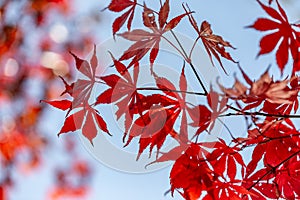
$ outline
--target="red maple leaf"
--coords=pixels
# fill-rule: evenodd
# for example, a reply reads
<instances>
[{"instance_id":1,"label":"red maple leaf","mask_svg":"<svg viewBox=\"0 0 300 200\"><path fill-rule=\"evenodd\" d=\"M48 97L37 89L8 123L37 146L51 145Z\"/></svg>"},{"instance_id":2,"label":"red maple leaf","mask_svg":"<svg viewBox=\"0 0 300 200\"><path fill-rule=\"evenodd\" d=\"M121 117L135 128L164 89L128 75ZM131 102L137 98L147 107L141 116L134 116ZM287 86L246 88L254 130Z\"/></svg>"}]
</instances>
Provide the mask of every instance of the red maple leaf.
<instances>
[{"instance_id":1,"label":"red maple leaf","mask_svg":"<svg viewBox=\"0 0 300 200\"><path fill-rule=\"evenodd\" d=\"M251 145L256 144L252 154L252 158L246 168L246 173L244 181L244 186L256 195L258 200L259 199L267 197L272 198L277 198L281 197L285 198L289 198L294 195L294 192L298 193L300 191L295 187L291 187L289 184L283 185L284 182L297 182L297 170L294 168L288 169L293 161L300 152L300 149L298 144L299 138L299 133L291 123L286 123L279 121L275 122L257 124L257 128L248 131L249 135L245 142L246 145ZM286 172L289 170L294 175L295 179L291 178ZM263 168L259 163L263 160ZM281 190L284 186L285 190ZM266 197L262 197L263 194ZM299 165L295 165L295 167Z\"/></svg>"},{"instance_id":2,"label":"red maple leaf","mask_svg":"<svg viewBox=\"0 0 300 200\"><path fill-rule=\"evenodd\" d=\"M139 113L142 107L140 99L143 98L143 95L138 93L137 88L137 84L139 72L139 64L135 63L133 75L132 78L126 66L112 56L113 61L116 69L120 75L119 76L115 74L110 75L106 76L102 76L101 79L106 83L109 88L97 97L96 105L101 104L115 103L118 108L116 112L117 120L123 115L125 115L125 119L127 120L125 124L125 133L129 128L132 118L133 120L133 115Z\"/></svg>"},{"instance_id":3,"label":"red maple leaf","mask_svg":"<svg viewBox=\"0 0 300 200\"><path fill-rule=\"evenodd\" d=\"M208 130L212 130L214 126L215 122L219 115L227 110L226 103L227 103L227 99L226 97L222 97L217 93L211 89L211 91L207 96L207 100L209 107L208 107L204 105L199 105L192 108L188 108L189 113L193 121L194 122L190 124L194 127L197 127L198 129L195 135L199 135L201 133L209 127L211 128Z\"/></svg>"},{"instance_id":4,"label":"red maple leaf","mask_svg":"<svg viewBox=\"0 0 300 200\"><path fill-rule=\"evenodd\" d=\"M285 114L289 114L294 106L295 112L298 108L298 100L297 96L299 91L299 86L298 78L294 77L280 81L274 81L270 76L267 69L263 75L256 81L252 81L240 67L241 71L245 80L250 86L250 89L242 83L236 78L233 88L226 88L220 84L219 85L224 94L230 98L234 100L240 100L247 105L242 109L243 111L251 109L257 107L264 102L262 110L269 113L279 114L280 113Z\"/></svg>"},{"instance_id":5,"label":"red maple leaf","mask_svg":"<svg viewBox=\"0 0 300 200\"><path fill-rule=\"evenodd\" d=\"M271 31L271 33L263 37L260 41L260 51L258 55L266 54L272 52L278 45L278 49L276 51L276 58L277 64L282 73L288 61L289 53L290 51L294 61L294 65L293 72L299 71L299 67L296 62L299 62L299 40L300 40L299 36L299 32L295 31L293 27L297 26L293 24L290 24L287 16L284 10L281 6L277 0L276 1L279 11L279 12L273 8L265 5L258 0L257 0L260 5L264 10L272 19L264 18L259 18L254 24L248 27L254 28L259 31Z\"/></svg>"},{"instance_id":6,"label":"red maple leaf","mask_svg":"<svg viewBox=\"0 0 300 200\"><path fill-rule=\"evenodd\" d=\"M93 54L91 58L90 63L86 60L81 59L71 52L70 53L73 57L75 61L77 70L83 74L84 75L91 80L94 80L96 69L98 65L98 62L96 54L96 45L94 45L94 47Z\"/></svg>"},{"instance_id":7,"label":"red maple leaf","mask_svg":"<svg viewBox=\"0 0 300 200\"><path fill-rule=\"evenodd\" d=\"M129 8L127 11L117 18L114 21L112 26L113 34L114 35L118 32L125 23L127 20L127 27L129 31L131 28L132 23L134 15L135 7L136 9L137 1L135 0L112 0L108 7L107 7L110 11L117 12L121 12L126 9Z\"/></svg>"},{"instance_id":8,"label":"red maple leaf","mask_svg":"<svg viewBox=\"0 0 300 200\"><path fill-rule=\"evenodd\" d=\"M300 182L300 175L299 171L300 167L300 161L295 157L294 157L280 167L278 168L276 176L274 181L277 185L278 189L278 191L281 191L281 197L288 199L295 199L300 196L300 186L299 188Z\"/></svg>"},{"instance_id":9,"label":"red maple leaf","mask_svg":"<svg viewBox=\"0 0 300 200\"><path fill-rule=\"evenodd\" d=\"M229 182L220 181L220 175L214 170L212 170L210 166L213 166L214 169L218 167L218 162L210 162L210 160L216 161L216 157L212 158L209 152L205 149L210 148L208 149L215 148L216 150L221 146L217 144L215 147L215 143L206 142L204 143L192 143L181 155L175 162L172 168L170 175L171 190L172 194L176 190L187 200L197 200L201 196L203 191L208 192L203 196L206 196L202 199L212 200L213 199L241 199L241 195L250 194L250 192L246 190L244 186L241 185L241 181L233 179ZM243 164L241 157L237 156L233 159L237 159L239 163ZM233 167L231 161L229 161L230 168ZM182 193L179 189L183 189ZM227 150L231 148L226 147ZM230 155L234 157L234 154ZM234 169L228 169L229 171Z\"/></svg>"},{"instance_id":10,"label":"red maple leaf","mask_svg":"<svg viewBox=\"0 0 300 200\"><path fill-rule=\"evenodd\" d=\"M190 13L186 13L178 16L167 22L167 20L169 13L169 0L166 0L162 7L161 7L158 15L159 19L158 18L159 25L157 25L154 11L150 9L144 3L143 20L143 25L152 30L152 32L150 32L140 29L129 31L123 33L118 35L128 40L136 42L126 50L123 54L119 60L127 60L132 59L132 60L128 67L132 66L132 65L140 60L150 51L150 63L152 66L155 61L159 51L159 45L163 34L175 28L182 19L185 16Z\"/></svg>"},{"instance_id":11,"label":"red maple leaf","mask_svg":"<svg viewBox=\"0 0 300 200\"><path fill-rule=\"evenodd\" d=\"M140 145L138 156L138 158L145 149L150 145L150 155L155 145L157 148L157 157L160 149L165 141L167 136L170 136L174 138L181 144L187 143L188 141L187 125L186 106L185 98L186 94L184 93L186 91L187 85L183 67L180 77L180 84L179 88L184 92L181 95L178 94L175 85L167 79L162 77L158 77L155 73L153 74L156 82L157 87L160 91L166 95L157 94L149 95L144 97L140 99L141 103L141 111L139 116L133 123L129 131L127 140L126 145L130 143L132 139L136 137L140 137L139 141ZM181 127L179 134L172 128L182 112Z\"/></svg>"},{"instance_id":12,"label":"red maple leaf","mask_svg":"<svg viewBox=\"0 0 300 200\"><path fill-rule=\"evenodd\" d=\"M138 159L145 149L150 145L150 155L155 145L157 149L157 156L159 153L159 151L165 141L167 136L173 132L173 127L177 118L181 112L177 111L173 108L167 108L172 106L172 101L168 98L167 98L162 95L152 95L147 97L147 101L153 105L148 109L146 109L144 113L137 119L133 123L129 131L128 136L129 134L127 141L125 145L126 147L130 143L132 139L136 137L140 137L139 142L139 150L137 158ZM154 102L158 100L157 104Z\"/></svg>"},{"instance_id":13,"label":"red maple leaf","mask_svg":"<svg viewBox=\"0 0 300 200\"><path fill-rule=\"evenodd\" d=\"M89 101L91 93L95 83L96 69L98 66L98 60L96 54L96 46L94 46L93 54L89 62L80 58L78 58L75 54L71 53L75 60L77 70L83 74L88 79L79 79L75 82L69 85L62 77L61 78L65 86L65 91L61 95L65 94L69 94L73 99L72 101L68 100L61 100L51 101L41 100L44 102L52 106L62 110L68 110L66 116L65 121L58 135L69 132L73 132L81 129L83 134L91 143L93 146L93 140L97 135L98 131L97 127L109 134L106 123L98 111L97 111L89 105Z\"/></svg>"},{"instance_id":14,"label":"red maple leaf","mask_svg":"<svg viewBox=\"0 0 300 200\"><path fill-rule=\"evenodd\" d=\"M268 180L272 180L274 177L274 173L268 173L271 169L270 167L266 167L258 170L250 176L244 179L243 184L243 186L249 190L250 190L253 195L249 196L247 196L247 199L259 200L268 199L268 198L273 199L278 199L279 197L278 190L275 184Z\"/></svg>"},{"instance_id":15,"label":"red maple leaf","mask_svg":"<svg viewBox=\"0 0 300 200\"><path fill-rule=\"evenodd\" d=\"M195 40L201 39L206 51L208 54L212 64L214 65L212 58L213 55L217 60L225 73L227 74L227 73L222 63L219 55L220 55L228 60L235 62L231 56L227 51L226 53L226 47L234 48L230 43L224 40L221 36L213 34L213 32L211 28L211 26L207 21L203 21L200 28L199 27L196 20L194 19L193 15L189 14L188 16L190 22L192 26L198 34L198 38ZM186 13L191 13L190 9L188 7L184 6L182 7L185 9Z\"/></svg>"},{"instance_id":16,"label":"red maple leaf","mask_svg":"<svg viewBox=\"0 0 300 200\"><path fill-rule=\"evenodd\" d=\"M237 168L237 162L241 168L242 174L242 176L244 176L244 172L245 166L243 159L240 153L238 152L239 148L235 147L230 147L226 144L224 140L220 139L219 138L220 141L215 143L214 148L215 150L210 154L208 158L211 159L210 163L214 169L214 172L218 174L220 176L224 176L224 171L229 178L232 181L236 180Z\"/></svg>"},{"instance_id":17,"label":"red maple leaf","mask_svg":"<svg viewBox=\"0 0 300 200\"><path fill-rule=\"evenodd\" d=\"M134 137L140 137L139 144L139 152L137 158L138 159L145 149L150 145L150 156L152 151L155 146L157 147L157 156L160 149L164 143L168 135L175 135L173 128L174 124L180 113L179 105L177 101L163 95L159 94L154 94L146 96L140 99L143 106L142 111L137 119L133 121L128 132L128 136L125 146L126 146L131 142ZM127 133L124 137L124 139L127 135Z\"/></svg>"},{"instance_id":18,"label":"red maple leaf","mask_svg":"<svg viewBox=\"0 0 300 200\"><path fill-rule=\"evenodd\" d=\"M93 55L92 56L90 62L89 62L78 57L74 54L70 52L73 57L74 58L77 70L83 74L84 76L88 78L89 79L79 79L74 82L70 84L67 83L64 78L60 76L60 77L63 82L65 86L65 91L62 92L61 96L65 94L69 94L73 98L72 103L72 109L82 106L89 103L88 102L93 88L95 83L96 69L98 66L98 60L96 54L96 46L94 45Z\"/></svg>"},{"instance_id":19,"label":"red maple leaf","mask_svg":"<svg viewBox=\"0 0 300 200\"><path fill-rule=\"evenodd\" d=\"M82 108L78 111L72 114L71 114L67 117L66 118L63 126L58 134L59 135L69 132L73 132L81 129L83 134L90 142L93 146L93 140L97 135L98 131L97 127L98 127L102 130L110 135L109 131L108 131L106 123L98 111L93 108L89 106Z\"/></svg>"},{"instance_id":20,"label":"red maple leaf","mask_svg":"<svg viewBox=\"0 0 300 200\"><path fill-rule=\"evenodd\" d=\"M248 166L247 169L248 174L252 172L260 159L263 157L264 165L273 167L279 164L283 160L290 156L292 154L296 152L299 148L295 140L292 136L294 135L299 138L299 134L295 127L290 127L281 122L273 123L275 122L269 123L258 124L259 128L254 129L249 131L249 139L246 143L247 145L256 144L258 145L254 148L255 153L253 156L252 161L250 163L251 167Z\"/></svg>"},{"instance_id":21,"label":"red maple leaf","mask_svg":"<svg viewBox=\"0 0 300 200\"><path fill-rule=\"evenodd\" d=\"M183 193L182 191L181 194L186 200L196 200L200 198L201 192L206 190L211 187L214 180L216 180L214 177L213 172L205 161L205 157L202 155L207 153L200 145L192 143L189 148L187 148L185 152L176 160L172 168L170 175L171 192L173 194L175 190L183 189Z\"/></svg>"}]
</instances>

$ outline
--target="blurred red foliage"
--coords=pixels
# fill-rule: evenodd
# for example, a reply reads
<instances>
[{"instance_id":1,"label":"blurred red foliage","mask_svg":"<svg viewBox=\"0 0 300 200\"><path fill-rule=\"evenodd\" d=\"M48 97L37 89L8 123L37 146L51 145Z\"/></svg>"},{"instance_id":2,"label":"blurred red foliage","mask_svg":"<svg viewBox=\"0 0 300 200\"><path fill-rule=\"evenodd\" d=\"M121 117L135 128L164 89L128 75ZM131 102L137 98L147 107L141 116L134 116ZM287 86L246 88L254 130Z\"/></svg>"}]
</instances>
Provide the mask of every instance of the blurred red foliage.
<instances>
[{"instance_id":1,"label":"blurred red foliage","mask_svg":"<svg viewBox=\"0 0 300 200\"><path fill-rule=\"evenodd\" d=\"M0 29L1 33L0 42L0 164L1 173L0 178L0 200L9 200L10 193L19 180L13 175L17 173L27 173L43 165L46 159L44 152L51 152L51 148L55 145L41 128L44 122L40 119L48 112L44 104L40 104L39 100L57 96L57 91L62 87L56 78L56 75L63 75L72 78L73 74L69 63L73 61L67 51L75 51L79 54L85 54L96 40L90 32L78 31L71 26L76 25L78 12L74 1L64 0L29 0L24 2L5 0L0 3ZM52 172L56 180L49 194L48 198L55 199L67 196L81 198L88 193L89 182L85 180L89 178L91 168L86 161L82 160L76 152L74 142L71 137L65 144L67 150L62 153L65 158L73 157L71 162L67 162L63 164L57 164L57 170ZM91 14L86 16L98 23L100 19ZM69 182L70 177L75 178L76 182ZM67 36L72 34L72 38Z\"/></svg>"}]
</instances>

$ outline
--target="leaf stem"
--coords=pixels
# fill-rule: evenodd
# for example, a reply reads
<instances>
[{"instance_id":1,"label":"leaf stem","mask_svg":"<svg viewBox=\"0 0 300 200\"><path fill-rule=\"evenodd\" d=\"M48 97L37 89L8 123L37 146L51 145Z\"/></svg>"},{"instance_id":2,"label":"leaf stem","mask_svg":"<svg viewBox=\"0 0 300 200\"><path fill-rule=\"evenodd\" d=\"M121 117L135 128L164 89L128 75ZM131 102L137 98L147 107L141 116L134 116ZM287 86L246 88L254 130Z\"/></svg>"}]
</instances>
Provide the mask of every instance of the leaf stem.
<instances>
[{"instance_id":1,"label":"leaf stem","mask_svg":"<svg viewBox=\"0 0 300 200\"><path fill-rule=\"evenodd\" d=\"M191 61L189 59L189 58L184 48L183 47L183 46L176 35L173 30L170 30L171 33L176 41L180 47L185 57L185 58L189 64Z\"/></svg>"},{"instance_id":2,"label":"leaf stem","mask_svg":"<svg viewBox=\"0 0 300 200\"><path fill-rule=\"evenodd\" d=\"M173 44L170 40L165 37L166 36L161 35L161 37L167 41L178 53L182 56L185 61L189 62L188 58L185 54L185 53L181 51L178 47L175 47L177 46Z\"/></svg>"},{"instance_id":3,"label":"leaf stem","mask_svg":"<svg viewBox=\"0 0 300 200\"><path fill-rule=\"evenodd\" d=\"M194 50L194 48L195 48L197 43L200 38L199 36L194 42L189 54L189 58L191 61L192 54Z\"/></svg>"}]
</instances>

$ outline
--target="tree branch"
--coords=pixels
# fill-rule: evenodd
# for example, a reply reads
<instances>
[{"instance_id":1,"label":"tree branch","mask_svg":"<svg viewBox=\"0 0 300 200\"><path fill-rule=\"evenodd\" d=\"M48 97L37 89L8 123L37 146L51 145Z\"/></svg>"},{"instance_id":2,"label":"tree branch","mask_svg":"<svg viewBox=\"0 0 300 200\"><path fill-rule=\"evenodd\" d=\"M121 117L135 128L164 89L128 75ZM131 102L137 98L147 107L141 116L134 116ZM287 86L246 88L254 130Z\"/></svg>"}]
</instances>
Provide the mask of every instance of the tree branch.
<instances>
[{"instance_id":1,"label":"tree branch","mask_svg":"<svg viewBox=\"0 0 300 200\"><path fill-rule=\"evenodd\" d=\"M135 90L141 90L156 91L167 91L177 93L183 93L195 95L202 96L206 96L206 94L204 93L192 92L188 91L172 90L165 88L167 89L154 88L148 87L144 87L146 88L138 88Z\"/></svg>"},{"instance_id":2,"label":"tree branch","mask_svg":"<svg viewBox=\"0 0 300 200\"><path fill-rule=\"evenodd\" d=\"M229 113L222 115L218 116L220 117L237 116L241 115L246 116L244 115L253 116L263 116L267 117L282 118L300 118L300 115L292 115L278 114L274 114L258 112L253 112L243 111L234 107L233 107L229 105L227 105L228 108L237 112L238 113Z\"/></svg>"}]
</instances>

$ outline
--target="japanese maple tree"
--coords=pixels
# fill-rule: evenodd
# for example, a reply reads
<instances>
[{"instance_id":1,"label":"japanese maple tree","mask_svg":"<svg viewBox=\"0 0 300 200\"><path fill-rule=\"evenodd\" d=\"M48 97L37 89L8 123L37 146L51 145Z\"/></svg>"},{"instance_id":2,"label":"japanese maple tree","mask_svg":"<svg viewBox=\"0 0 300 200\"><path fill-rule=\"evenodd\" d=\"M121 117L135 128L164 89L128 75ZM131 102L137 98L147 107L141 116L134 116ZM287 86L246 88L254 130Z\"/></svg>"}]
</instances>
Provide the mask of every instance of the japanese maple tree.
<instances>
[{"instance_id":1,"label":"japanese maple tree","mask_svg":"<svg viewBox=\"0 0 300 200\"><path fill-rule=\"evenodd\" d=\"M260 39L258 56L275 52L277 65L267 69L258 79L249 76L242 67L243 63L237 63L238 58L233 58L230 53L236 48L221 36L213 31L213 27L207 20L197 21L195 16L197 13L186 4L182 4L182 12L174 17L170 17L170 0L158 1L159 10L155 10L149 7L147 2L142 3L136 0L112 0L106 9L119 14L112 25L112 34L115 38L120 37L133 43L118 57L109 51L113 65L109 66L115 70L113 74L97 74L98 60L95 46L91 60L86 60L78 57L72 52L77 69L84 78L69 84L62 78L68 98L63 100L43 101L54 107L67 111L64 124L58 135L81 130L85 138L92 144L97 134L108 134L123 138L124 146L133 145L134 139L138 140L137 161L147 148L155 160L148 165L154 165L159 162L174 161L170 174L170 194L177 192L186 200L208 199L300 199L300 132L297 126L298 98L300 80L297 74L300 70L299 62L300 34L300 24L291 22L279 0L264 2L257 0L258 4L267 15L253 20L254 23L246 27L267 33ZM200 75L198 68L194 63L193 56L197 43L201 43L212 63L216 60L225 77L228 70L223 61L236 63L236 67L243 79L234 77L235 82L231 88L218 81L218 88L208 87ZM170 77L160 75L154 67L160 53L161 44L163 41L170 45L181 57L184 63L173 67L181 70L177 83L172 82ZM116 121L125 116L125 126L123 135L111 132L109 122L98 107L111 104L117 107L116 114ZM191 49L184 48L175 30L184 20L189 23L190 31L196 35ZM221 119L239 116L247 123L245 133L235 132L235 127L227 126ZM150 75L155 81L155 87L144 87L138 84L142 67L149 67ZM207 141L203 136L211 134L217 122L221 122L227 132L227 137L218 137L213 141ZM192 79L196 79L202 92L188 91ZM97 83L108 87L94 97L91 93ZM176 142L177 146L166 152L162 151L168 139ZM272 75L272 71L278 68L281 73L286 72L288 76L277 80ZM196 105L188 101L187 95L191 95L203 102ZM134 20L142 22L143 28L134 28ZM149 62L147 66L139 64L149 56ZM193 76L185 76L189 70ZM170 40L168 34L175 40ZM142 14L139 18L136 13ZM155 149L156 154L152 155Z\"/></svg>"}]
</instances>

